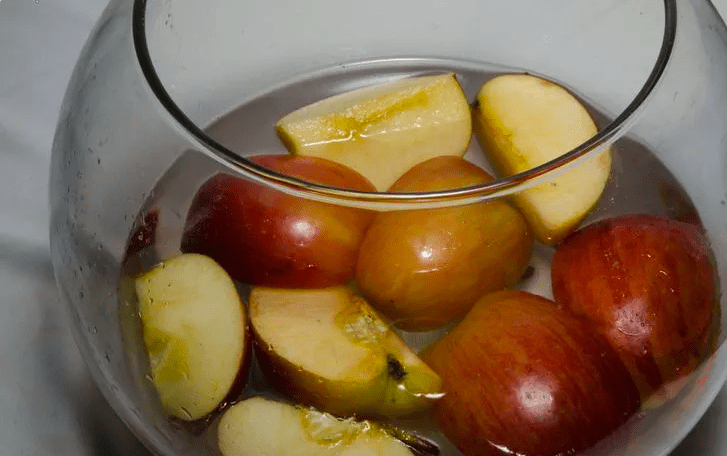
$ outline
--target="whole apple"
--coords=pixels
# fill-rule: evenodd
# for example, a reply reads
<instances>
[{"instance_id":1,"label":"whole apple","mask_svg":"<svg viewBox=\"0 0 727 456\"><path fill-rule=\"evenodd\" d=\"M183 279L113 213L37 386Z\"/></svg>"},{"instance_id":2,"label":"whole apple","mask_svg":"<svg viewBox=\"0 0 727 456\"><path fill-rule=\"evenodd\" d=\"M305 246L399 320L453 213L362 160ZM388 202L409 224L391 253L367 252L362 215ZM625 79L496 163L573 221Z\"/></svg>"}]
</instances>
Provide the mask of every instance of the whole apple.
<instances>
[{"instance_id":1,"label":"whole apple","mask_svg":"<svg viewBox=\"0 0 727 456\"><path fill-rule=\"evenodd\" d=\"M717 327L718 306L715 270L708 241L700 228L691 224L650 215L634 214L600 221L583 228L567 238L555 253L552 264L552 281L554 297L559 304L588 319L619 353L635 379L644 400L661 387L691 372L712 349Z\"/></svg>"},{"instance_id":2,"label":"whole apple","mask_svg":"<svg viewBox=\"0 0 727 456\"><path fill-rule=\"evenodd\" d=\"M580 319L561 309L553 301L522 291L504 290L481 297L456 328L422 353L422 358L443 378L445 396L434 405L436 422L445 435L467 456L539 455L548 456L571 454L591 447L624 423L639 407L639 393L627 370L613 349Z\"/></svg>"},{"instance_id":3,"label":"whole apple","mask_svg":"<svg viewBox=\"0 0 727 456\"><path fill-rule=\"evenodd\" d=\"M363 241L356 268L357 286L379 311L385 314L401 329L416 331L428 330L440 327L465 314L480 296L515 284L521 277L530 258L533 242L531 232L523 216L505 200L499 199L467 205L436 209L426 209L381 213L377 215ZM420 192L459 188L488 182L493 178L482 169L460 157L452 156L441 156L416 165L396 181L389 192Z\"/></svg>"},{"instance_id":4,"label":"whole apple","mask_svg":"<svg viewBox=\"0 0 727 456\"><path fill-rule=\"evenodd\" d=\"M314 288L342 284L352 280L359 247L373 215L371 211L337 206L292 196L250 181L224 174L217 174L203 184L195 196L187 216L181 247L182 251L200 253L210 256L223 266L234 279L248 284L292 288ZM315 157L281 155L251 156L252 161L279 173L322 184L343 188L367 191L375 191L373 185L356 172L338 163Z\"/></svg>"}]
</instances>

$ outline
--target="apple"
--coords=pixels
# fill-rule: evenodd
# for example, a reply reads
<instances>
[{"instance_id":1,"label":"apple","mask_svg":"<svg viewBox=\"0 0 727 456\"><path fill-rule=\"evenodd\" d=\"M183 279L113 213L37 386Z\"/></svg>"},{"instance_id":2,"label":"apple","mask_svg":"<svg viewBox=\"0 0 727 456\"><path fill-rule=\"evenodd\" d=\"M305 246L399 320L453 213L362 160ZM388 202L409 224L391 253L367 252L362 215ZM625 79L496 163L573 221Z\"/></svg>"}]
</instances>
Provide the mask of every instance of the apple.
<instances>
[{"instance_id":1,"label":"apple","mask_svg":"<svg viewBox=\"0 0 727 456\"><path fill-rule=\"evenodd\" d=\"M719 324L715 269L712 264L709 243L700 229L692 224L644 214L630 214L593 223L570 235L557 250L553 258L551 274L554 297L559 304L588 319L619 353L630 370L644 399L666 384L692 372L703 358L714 349L714 340ZM673 388L669 395L675 395Z\"/></svg>"},{"instance_id":2,"label":"apple","mask_svg":"<svg viewBox=\"0 0 727 456\"><path fill-rule=\"evenodd\" d=\"M509 74L495 77L481 87L473 113L474 129L487 157L501 176L508 176L523 172L552 160L575 148L596 134L597 126L584 106L569 92L555 83L527 74ZM611 149L605 149L588 160L570 168L558 176L516 194L513 198L530 224L538 241L550 245L555 245L576 228L598 202L608 180L611 168Z\"/></svg>"},{"instance_id":3,"label":"apple","mask_svg":"<svg viewBox=\"0 0 727 456\"><path fill-rule=\"evenodd\" d=\"M505 200L499 199L465 206L378 213L364 237L359 254L355 275L358 288L378 310L391 319L398 328L413 331L431 330L440 327L465 314L477 299L485 293L514 285L524 273L532 251L532 235L523 216ZM443 156L434 158L415 166L400 178L391 188L390 192L419 192L451 189L485 183L493 178L482 169L460 157Z\"/></svg>"},{"instance_id":4,"label":"apple","mask_svg":"<svg viewBox=\"0 0 727 456\"><path fill-rule=\"evenodd\" d=\"M183 254L164 261L135 279L134 286L138 298L144 345L148 354L152 380L164 408L169 414L186 421L196 420L212 412L226 397L236 383L245 379L249 344L247 336L247 318L242 301L232 280L218 264L208 257L196 254Z\"/></svg>"},{"instance_id":5,"label":"apple","mask_svg":"<svg viewBox=\"0 0 727 456\"><path fill-rule=\"evenodd\" d=\"M467 456L539 455L550 456L576 453L592 446L611 433L639 409L639 393L628 371L614 350L581 320L561 309L552 301L523 291L504 290L481 297L459 325L422 353L423 359L443 377L445 394L435 405L435 419L443 433Z\"/></svg>"},{"instance_id":6,"label":"apple","mask_svg":"<svg viewBox=\"0 0 727 456\"><path fill-rule=\"evenodd\" d=\"M361 209L342 207L291 196L256 183L225 174L217 174L203 184L195 196L188 213L181 246L182 251L200 253L210 256L222 265L235 280L254 285L300 288L324 287L349 282L353 276L358 250L364 234L373 216L373 212ZM357 173L342 165L321 158L283 155L251 156L252 161L282 174L336 187L368 191L374 191L372 184Z\"/></svg>"},{"instance_id":7,"label":"apple","mask_svg":"<svg viewBox=\"0 0 727 456\"><path fill-rule=\"evenodd\" d=\"M220 420L217 437L219 448L223 456L414 456L406 445L373 422L337 418L329 414L314 409L291 405L258 396L254 396L235 404L226 411Z\"/></svg>"},{"instance_id":8,"label":"apple","mask_svg":"<svg viewBox=\"0 0 727 456\"><path fill-rule=\"evenodd\" d=\"M370 180L378 191L385 191L405 172L418 163L439 155L463 156L469 146L472 125L470 109L465 96L454 74L446 74L398 79L387 83L370 86L337 95L304 107L282 118L276 125L277 132L288 149L295 154L320 157L341 163L357 171Z\"/></svg>"},{"instance_id":9,"label":"apple","mask_svg":"<svg viewBox=\"0 0 727 456\"><path fill-rule=\"evenodd\" d=\"M410 415L429 408L441 392L441 379L409 349L362 297L355 295L349 287L340 286L322 289L304 289L300 290L253 287L249 297L250 320L261 354L261 364L266 367L282 390L289 391L297 401L340 416L396 417Z\"/></svg>"}]
</instances>

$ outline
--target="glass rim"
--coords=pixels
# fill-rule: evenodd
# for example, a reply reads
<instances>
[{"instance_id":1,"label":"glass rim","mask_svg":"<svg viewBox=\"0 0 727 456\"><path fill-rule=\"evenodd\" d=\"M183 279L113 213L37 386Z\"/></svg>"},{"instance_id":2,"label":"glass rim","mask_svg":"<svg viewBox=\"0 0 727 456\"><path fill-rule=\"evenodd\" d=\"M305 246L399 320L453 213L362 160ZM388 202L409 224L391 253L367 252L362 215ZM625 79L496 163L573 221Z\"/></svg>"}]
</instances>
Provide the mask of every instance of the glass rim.
<instances>
[{"instance_id":1,"label":"glass rim","mask_svg":"<svg viewBox=\"0 0 727 456\"><path fill-rule=\"evenodd\" d=\"M664 0L664 29L659 52L647 78L635 96L624 109L595 135L571 150L548 162L520 173L505 177L500 177L483 184L446 190L415 193L372 192L346 189L324 185L281 174L259 165L219 143L187 116L167 91L156 70L149 49L145 27L148 0L134 0L132 11L132 40L138 63L147 85L169 118L187 138L192 143L208 156L230 169L253 181L289 194L333 204L379 210L427 208L469 204L518 192L535 185L549 177L553 172L562 171L600 152L625 135L660 82L672 54L676 35L677 19L677 0Z\"/></svg>"}]
</instances>

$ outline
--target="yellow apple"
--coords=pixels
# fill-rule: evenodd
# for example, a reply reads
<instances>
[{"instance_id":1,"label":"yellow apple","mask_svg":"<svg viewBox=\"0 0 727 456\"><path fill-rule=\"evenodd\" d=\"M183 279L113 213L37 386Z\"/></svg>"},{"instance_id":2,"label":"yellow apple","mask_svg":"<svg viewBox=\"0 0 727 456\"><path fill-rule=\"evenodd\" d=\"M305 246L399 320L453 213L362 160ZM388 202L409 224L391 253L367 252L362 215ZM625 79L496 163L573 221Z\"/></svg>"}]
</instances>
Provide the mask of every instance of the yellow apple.
<instances>
[{"instance_id":1,"label":"yellow apple","mask_svg":"<svg viewBox=\"0 0 727 456\"><path fill-rule=\"evenodd\" d=\"M533 237L523 216L506 200L499 199L474 204L444 208L385 212L377 214L367 232L360 247L355 276L358 288L374 307L392 320L396 327L409 331L425 331L439 328L464 315L481 295L514 285L522 276L531 256ZM417 192L453 189L490 182L493 178L479 167L459 157L435 157L415 166L401 177L391 188L390 192Z\"/></svg>"},{"instance_id":2,"label":"yellow apple","mask_svg":"<svg viewBox=\"0 0 727 456\"><path fill-rule=\"evenodd\" d=\"M474 130L488 158L501 176L507 176L523 172L552 160L580 145L597 133L597 126L584 106L569 92L555 83L527 74L508 74L493 78L480 88L473 114ZM556 245L575 229L597 203L609 178L611 166L611 151L607 148L590 159L567 170L558 176L515 195L514 200L532 227L536 239L548 245Z\"/></svg>"},{"instance_id":3,"label":"yellow apple","mask_svg":"<svg viewBox=\"0 0 727 456\"><path fill-rule=\"evenodd\" d=\"M454 74L405 78L344 93L317 102L290 113L276 124L278 134L292 153L329 159L352 168L371 181L378 191L386 191L399 177L416 164L436 156L445 155L463 156L469 145L472 126L471 115L466 98Z\"/></svg>"},{"instance_id":4,"label":"yellow apple","mask_svg":"<svg viewBox=\"0 0 727 456\"><path fill-rule=\"evenodd\" d=\"M135 279L144 343L149 357L152 381L167 412L181 419L191 421L202 417L213 411L225 398L243 369L249 346L246 339L246 317L243 304L232 280L220 266L208 257L196 254L183 254L167 260Z\"/></svg>"},{"instance_id":5,"label":"yellow apple","mask_svg":"<svg viewBox=\"0 0 727 456\"><path fill-rule=\"evenodd\" d=\"M298 401L340 416L405 416L427 409L440 395L441 381L438 375L419 359L364 300L347 287L339 286L323 289L294 290L256 287L252 290L249 299L251 324L263 355L261 362L268 365L275 381Z\"/></svg>"},{"instance_id":6,"label":"yellow apple","mask_svg":"<svg viewBox=\"0 0 727 456\"><path fill-rule=\"evenodd\" d=\"M225 412L219 423L218 432L218 445L223 456L414 456L405 444L372 422L338 418L311 408L304 408L256 396L235 404Z\"/></svg>"}]
</instances>

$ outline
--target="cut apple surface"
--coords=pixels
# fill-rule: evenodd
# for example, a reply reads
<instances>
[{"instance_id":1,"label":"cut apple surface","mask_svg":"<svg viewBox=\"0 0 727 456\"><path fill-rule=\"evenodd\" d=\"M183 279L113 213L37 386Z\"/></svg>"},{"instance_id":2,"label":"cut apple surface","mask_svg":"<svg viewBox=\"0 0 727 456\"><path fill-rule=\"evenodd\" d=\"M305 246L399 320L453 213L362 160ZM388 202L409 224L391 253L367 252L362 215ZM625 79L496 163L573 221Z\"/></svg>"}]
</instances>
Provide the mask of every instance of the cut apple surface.
<instances>
[{"instance_id":1,"label":"cut apple surface","mask_svg":"<svg viewBox=\"0 0 727 456\"><path fill-rule=\"evenodd\" d=\"M149 357L152 381L167 412L181 419L191 421L202 417L213 411L228 394L244 365L249 346L246 340L246 316L243 305L234 283L225 271L209 257L196 254L183 254L167 260L137 278L135 284L145 346Z\"/></svg>"},{"instance_id":2,"label":"cut apple surface","mask_svg":"<svg viewBox=\"0 0 727 456\"><path fill-rule=\"evenodd\" d=\"M585 107L569 92L555 83L531 75L511 74L496 77L487 82L479 91L473 114L474 129L487 157L501 176L508 176L529 170L552 160L573 149L595 135L599 130ZM558 244L565 236L575 229L597 203L609 178L611 167L611 151L607 149L589 159L542 183L515 195L514 200L521 209L533 229L536 239L548 245Z\"/></svg>"},{"instance_id":3,"label":"cut apple surface","mask_svg":"<svg viewBox=\"0 0 727 456\"><path fill-rule=\"evenodd\" d=\"M337 418L329 414L260 397L252 397L230 407L225 413L220 421L218 429L218 445L223 456L414 456L406 445L372 422Z\"/></svg>"},{"instance_id":4,"label":"cut apple surface","mask_svg":"<svg viewBox=\"0 0 727 456\"><path fill-rule=\"evenodd\" d=\"M250 320L262 352L262 363L268 362L273 378L298 401L340 416L401 416L413 414L430 407L441 394L441 378L416 356L364 300L345 286L314 290L291 290L267 288L254 288L250 295Z\"/></svg>"},{"instance_id":5,"label":"cut apple surface","mask_svg":"<svg viewBox=\"0 0 727 456\"><path fill-rule=\"evenodd\" d=\"M464 155L469 144L472 124L470 110L464 94L453 73L441 75L405 78L348 92L308 105L282 118L277 125L278 134L292 153L320 157L341 163L357 171L372 182L378 191L385 191L405 172L418 163L440 155Z\"/></svg>"}]
</instances>

